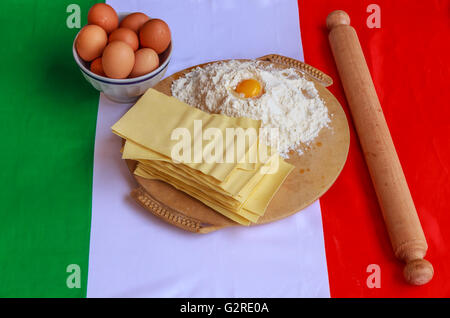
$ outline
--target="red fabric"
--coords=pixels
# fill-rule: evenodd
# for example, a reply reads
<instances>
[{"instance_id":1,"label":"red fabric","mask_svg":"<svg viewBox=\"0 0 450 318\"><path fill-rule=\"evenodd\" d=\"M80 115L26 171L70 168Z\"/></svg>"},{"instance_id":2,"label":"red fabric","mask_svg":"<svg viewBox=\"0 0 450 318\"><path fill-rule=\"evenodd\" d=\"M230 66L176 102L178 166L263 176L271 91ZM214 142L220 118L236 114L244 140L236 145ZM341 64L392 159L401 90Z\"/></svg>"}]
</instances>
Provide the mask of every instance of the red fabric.
<instances>
[{"instance_id":1,"label":"red fabric","mask_svg":"<svg viewBox=\"0 0 450 318\"><path fill-rule=\"evenodd\" d=\"M342 173L334 185L321 199L326 250L331 292L331 297L423 297L450 296L450 252L450 187L449 183L450 169L450 91L449 87L450 71L448 59L450 48L450 0L444 0L379 0L375 1L333 0L299 0L300 24L305 60L333 77L335 83L329 89L339 100L349 116L349 111L328 42L328 34L325 24L327 15L333 10L342 9L348 13L357 32L400 159L429 245L427 258L434 266L435 276L429 284L419 287L409 286L402 279L403 264L394 257L364 159L350 117L351 142L348 160ZM366 24L367 6L373 2L381 7L381 29L369 29ZM381 289L371 289L367 287L366 280L369 274L365 270L369 264L378 264L381 268Z\"/></svg>"}]
</instances>

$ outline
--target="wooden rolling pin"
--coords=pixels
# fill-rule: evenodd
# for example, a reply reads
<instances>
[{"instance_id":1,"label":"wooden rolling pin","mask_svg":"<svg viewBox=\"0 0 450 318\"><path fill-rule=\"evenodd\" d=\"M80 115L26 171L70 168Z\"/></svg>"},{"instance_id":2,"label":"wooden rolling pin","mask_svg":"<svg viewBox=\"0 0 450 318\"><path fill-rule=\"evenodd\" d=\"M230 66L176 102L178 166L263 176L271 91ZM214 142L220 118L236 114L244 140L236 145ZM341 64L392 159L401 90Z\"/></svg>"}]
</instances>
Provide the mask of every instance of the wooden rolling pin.
<instances>
[{"instance_id":1,"label":"wooden rolling pin","mask_svg":"<svg viewBox=\"0 0 450 318\"><path fill-rule=\"evenodd\" d=\"M350 24L350 18L346 12L338 10L329 14L326 21L329 32L329 40L334 57L349 105L350 109L378 199L394 252L397 258L405 262L404 275L407 282L414 285L421 285L430 281L434 273L431 263L424 259L428 246L394 145L368 68L355 30Z\"/></svg>"}]
</instances>

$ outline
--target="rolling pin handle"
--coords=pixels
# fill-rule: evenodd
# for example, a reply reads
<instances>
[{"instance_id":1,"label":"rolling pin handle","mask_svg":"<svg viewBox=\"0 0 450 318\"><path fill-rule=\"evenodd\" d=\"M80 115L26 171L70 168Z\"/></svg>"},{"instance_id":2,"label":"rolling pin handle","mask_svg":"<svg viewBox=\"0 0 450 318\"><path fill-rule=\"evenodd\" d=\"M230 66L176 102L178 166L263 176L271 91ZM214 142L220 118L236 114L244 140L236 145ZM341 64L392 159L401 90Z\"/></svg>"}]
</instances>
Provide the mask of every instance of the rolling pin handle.
<instances>
[{"instance_id":1,"label":"rolling pin handle","mask_svg":"<svg viewBox=\"0 0 450 318\"><path fill-rule=\"evenodd\" d=\"M340 10L337 10L330 13L327 18L326 21L327 28L331 31L334 28L341 25L350 25L350 18L348 14L344 11Z\"/></svg>"},{"instance_id":2,"label":"rolling pin handle","mask_svg":"<svg viewBox=\"0 0 450 318\"><path fill-rule=\"evenodd\" d=\"M421 258L422 259L417 259L409 261L408 260L406 264L403 272L405 280L410 284L415 285L423 285L429 282L432 278L434 274L434 270L432 264L426 260Z\"/></svg>"},{"instance_id":3,"label":"rolling pin handle","mask_svg":"<svg viewBox=\"0 0 450 318\"><path fill-rule=\"evenodd\" d=\"M428 248L426 242L420 240L418 241L410 241L403 244L398 245L395 251L395 256L406 263L403 272L405 280L410 284L415 285L422 285L428 283L432 278L434 274L434 270L432 264L428 261L424 259L427 249Z\"/></svg>"}]
</instances>

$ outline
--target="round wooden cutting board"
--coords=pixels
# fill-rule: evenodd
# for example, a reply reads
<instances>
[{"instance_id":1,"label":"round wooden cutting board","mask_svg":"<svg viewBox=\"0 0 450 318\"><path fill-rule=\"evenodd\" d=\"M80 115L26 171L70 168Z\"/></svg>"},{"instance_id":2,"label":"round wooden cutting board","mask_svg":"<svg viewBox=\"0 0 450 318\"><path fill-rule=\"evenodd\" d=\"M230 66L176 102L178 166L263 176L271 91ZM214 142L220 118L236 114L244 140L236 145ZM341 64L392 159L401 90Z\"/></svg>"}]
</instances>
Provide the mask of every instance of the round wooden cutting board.
<instances>
[{"instance_id":1,"label":"round wooden cutting board","mask_svg":"<svg viewBox=\"0 0 450 318\"><path fill-rule=\"evenodd\" d=\"M287 178L270 203L264 216L260 218L258 224L272 222L289 216L303 209L315 201L330 188L343 168L347 157L349 146L349 129L345 113L337 100L325 87L332 84L332 79L320 71L299 61L277 55L270 55L257 59L266 63L270 63L280 68L294 67L298 69L300 74L313 81L328 110L331 121L329 128L322 129L319 135L301 157L295 152L290 153L290 157L287 161L296 167ZM155 215L172 224L186 230L193 232L205 233L229 226L237 226L238 224L221 215L199 201L163 182L155 180L150 180L134 175L139 185L131 194L140 204ZM159 91L171 96L171 83L197 66L193 66L164 79L153 88ZM136 162L128 160L127 164L132 172ZM204 66L210 62L199 66Z\"/></svg>"}]
</instances>

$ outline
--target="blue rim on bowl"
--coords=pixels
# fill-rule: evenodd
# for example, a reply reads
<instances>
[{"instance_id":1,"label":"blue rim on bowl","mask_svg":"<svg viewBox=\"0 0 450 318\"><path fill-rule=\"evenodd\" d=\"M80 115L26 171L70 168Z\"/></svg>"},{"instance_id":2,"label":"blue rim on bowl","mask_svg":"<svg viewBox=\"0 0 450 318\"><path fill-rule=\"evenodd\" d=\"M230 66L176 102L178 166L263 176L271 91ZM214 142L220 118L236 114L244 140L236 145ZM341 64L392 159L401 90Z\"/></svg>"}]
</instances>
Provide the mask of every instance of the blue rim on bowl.
<instances>
[{"instance_id":1,"label":"blue rim on bowl","mask_svg":"<svg viewBox=\"0 0 450 318\"><path fill-rule=\"evenodd\" d=\"M79 56L76 50L75 46L76 40L79 34L79 31L73 42L72 49L74 58L81 71L88 76L100 82L108 84L117 85L124 85L137 84L145 81L154 77L164 70L170 61L172 53L172 40L167 49L163 53L159 54L160 57L163 56L164 60L162 64L157 68L153 71L144 75L137 77L133 78L117 79L113 79L106 77L101 76L96 74L92 72L85 66L84 62Z\"/></svg>"}]
</instances>

